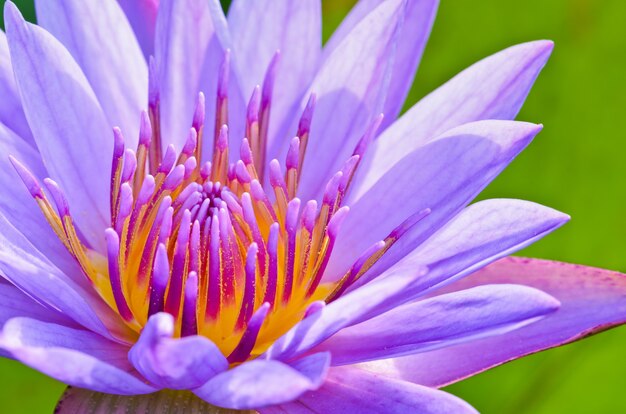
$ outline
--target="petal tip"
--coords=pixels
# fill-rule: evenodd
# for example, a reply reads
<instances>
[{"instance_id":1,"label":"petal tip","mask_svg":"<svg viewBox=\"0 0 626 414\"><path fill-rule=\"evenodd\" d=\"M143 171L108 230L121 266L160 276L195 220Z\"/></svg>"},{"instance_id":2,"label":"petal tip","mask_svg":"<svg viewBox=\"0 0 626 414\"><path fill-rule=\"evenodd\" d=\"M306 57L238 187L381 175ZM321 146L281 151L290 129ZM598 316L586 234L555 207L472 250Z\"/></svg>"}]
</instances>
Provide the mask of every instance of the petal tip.
<instances>
[{"instance_id":1,"label":"petal tip","mask_svg":"<svg viewBox=\"0 0 626 414\"><path fill-rule=\"evenodd\" d=\"M520 47L523 48L531 49L535 54L540 55L544 54L549 56L554 48L554 41L547 39L536 40L522 43L512 47L516 48Z\"/></svg>"},{"instance_id":2,"label":"petal tip","mask_svg":"<svg viewBox=\"0 0 626 414\"><path fill-rule=\"evenodd\" d=\"M24 19L21 13L15 4L11 0L7 0L4 6L4 18L7 32L10 31L14 24L23 23Z\"/></svg>"},{"instance_id":3,"label":"petal tip","mask_svg":"<svg viewBox=\"0 0 626 414\"><path fill-rule=\"evenodd\" d=\"M559 218L558 216L559 221L563 224L568 222L571 220L571 216L570 215L565 213L559 212Z\"/></svg>"},{"instance_id":4,"label":"petal tip","mask_svg":"<svg viewBox=\"0 0 626 414\"><path fill-rule=\"evenodd\" d=\"M548 54L550 54L553 50L555 45L554 41L550 40L540 40L536 42L540 45L540 46L542 50L543 50Z\"/></svg>"},{"instance_id":5,"label":"petal tip","mask_svg":"<svg viewBox=\"0 0 626 414\"><path fill-rule=\"evenodd\" d=\"M526 43L525 45L529 47L529 53L532 57L534 61L538 63L541 66L545 65L552 53L554 48L554 42L551 40L542 39L544 40L538 40Z\"/></svg>"}]
</instances>

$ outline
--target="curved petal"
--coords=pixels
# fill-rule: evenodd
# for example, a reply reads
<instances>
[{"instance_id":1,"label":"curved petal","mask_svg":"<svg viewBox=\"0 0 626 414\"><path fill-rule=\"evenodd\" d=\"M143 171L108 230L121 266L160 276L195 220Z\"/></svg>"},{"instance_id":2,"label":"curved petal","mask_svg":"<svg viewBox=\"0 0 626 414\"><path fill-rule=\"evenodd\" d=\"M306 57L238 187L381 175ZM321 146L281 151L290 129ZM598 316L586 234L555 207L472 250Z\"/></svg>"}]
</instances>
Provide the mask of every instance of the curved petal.
<instances>
[{"instance_id":1,"label":"curved petal","mask_svg":"<svg viewBox=\"0 0 626 414\"><path fill-rule=\"evenodd\" d=\"M159 388L182 389L187 389L199 387L216 375L228 369L228 362L214 343L205 337L194 336L177 339L173 339L174 329L174 319L171 315L164 313L159 313L150 317L137 342L131 349L129 353L129 360L140 373L153 384Z\"/></svg>"},{"instance_id":2,"label":"curved petal","mask_svg":"<svg viewBox=\"0 0 626 414\"><path fill-rule=\"evenodd\" d=\"M2 305L0 308L0 331L8 320L17 317L27 317L42 321L69 326L77 326L73 321L67 318L60 313L40 305L27 296L17 288L6 281L0 278L0 302ZM7 351L0 349L0 357L6 357L11 358L11 354Z\"/></svg>"},{"instance_id":3,"label":"curved petal","mask_svg":"<svg viewBox=\"0 0 626 414\"><path fill-rule=\"evenodd\" d=\"M304 92L309 85L317 69L321 55L322 27L320 0L236 0L231 3L228 15L229 28L232 36L233 48L240 75L241 87L244 96L250 95L256 85L261 85L270 62L276 52L280 50L280 58L275 77L281 81L276 82L273 89L270 119L269 144L273 142L279 126L293 115L293 106L301 100Z\"/></svg>"},{"instance_id":4,"label":"curved petal","mask_svg":"<svg viewBox=\"0 0 626 414\"><path fill-rule=\"evenodd\" d=\"M332 352L332 365L344 365L373 360L425 352L479 339L503 334L530 324L559 309L559 301L541 291L520 285L487 285L442 295L401 306L363 323L346 328L316 347L313 351L327 351Z\"/></svg>"},{"instance_id":5,"label":"curved petal","mask_svg":"<svg viewBox=\"0 0 626 414\"><path fill-rule=\"evenodd\" d=\"M300 110L304 109L310 93L315 93L317 98L299 189L299 196L304 200L315 198L324 184L351 155L367 125L382 112L391 71L398 26L404 17L404 3L400 0L388 0L377 7L355 27L321 66L301 105ZM286 152L286 148L279 148L284 142L277 141L278 148L272 149L271 154ZM295 134L295 124L288 134Z\"/></svg>"},{"instance_id":6,"label":"curved petal","mask_svg":"<svg viewBox=\"0 0 626 414\"><path fill-rule=\"evenodd\" d=\"M117 0L124 11L135 33L135 35L141 47L146 58L154 54L154 44L156 20L159 4L159 0Z\"/></svg>"},{"instance_id":7,"label":"curved petal","mask_svg":"<svg viewBox=\"0 0 626 414\"><path fill-rule=\"evenodd\" d=\"M557 298L561 303L560 310L536 323L510 333L448 348L411 356L364 364L364 368L430 386L443 386L457 381L523 356L578 340L626 322L626 275L616 272L577 265L534 259L506 257L445 288L446 292L485 284L502 283L517 283L540 289Z\"/></svg>"},{"instance_id":8,"label":"curved petal","mask_svg":"<svg viewBox=\"0 0 626 414\"><path fill-rule=\"evenodd\" d=\"M94 93L80 69L67 50L53 37L43 29L25 22L13 3L7 2L5 6L5 20L13 67L27 118L31 127L38 147L49 173L65 190L76 221L82 233L92 245L104 251L103 232L107 225L109 206L110 167L113 142L109 126Z\"/></svg>"},{"instance_id":9,"label":"curved petal","mask_svg":"<svg viewBox=\"0 0 626 414\"><path fill-rule=\"evenodd\" d=\"M410 272L417 267L426 267L430 270L425 277L404 292L402 301L406 302L459 279L477 270L498 259L514 252L538 240L562 225L569 220L569 216L544 206L523 200L492 199L479 202L465 209L419 247L411 252L396 264L384 272L380 277L392 274Z\"/></svg>"},{"instance_id":10,"label":"curved petal","mask_svg":"<svg viewBox=\"0 0 626 414\"><path fill-rule=\"evenodd\" d=\"M47 30L63 44L80 66L94 91L111 127L118 126L124 133L128 148L136 148L138 140L140 112L147 107L148 87L148 74L147 65L133 32L119 5L114 1L101 2L93 0L67 0L60 2L56 1L36 0L37 23Z\"/></svg>"},{"instance_id":11,"label":"curved petal","mask_svg":"<svg viewBox=\"0 0 626 414\"><path fill-rule=\"evenodd\" d=\"M218 375L201 387L192 391L199 397L212 404L227 408L238 409L256 409L267 406L286 402L296 399L305 392L316 389L321 385L326 375L330 361L330 355L326 353L310 355L295 362L290 366L277 361L256 359L245 363L237 367Z\"/></svg>"},{"instance_id":12,"label":"curved petal","mask_svg":"<svg viewBox=\"0 0 626 414\"><path fill-rule=\"evenodd\" d=\"M408 217L427 208L431 210L430 214L410 229L382 258L376 268L384 269L395 262L422 242L463 208L511 162L514 157L524 149L541 129L539 125L513 121L482 121L463 125L447 132L428 144L411 152L375 183L371 183L368 188L355 188L347 203L352 208L339 234L325 276L332 278L341 277L359 255L375 242L382 240ZM375 216L375 226L363 225L372 221Z\"/></svg>"},{"instance_id":13,"label":"curved petal","mask_svg":"<svg viewBox=\"0 0 626 414\"><path fill-rule=\"evenodd\" d=\"M378 279L349 294L343 296L304 319L273 343L266 353L267 357L273 359L288 360L302 354L330 337L345 327L361 322L385 312L396 306L396 298L423 276L425 272L415 269L411 272L397 273L385 278Z\"/></svg>"},{"instance_id":14,"label":"curved petal","mask_svg":"<svg viewBox=\"0 0 626 414\"><path fill-rule=\"evenodd\" d=\"M329 373L326 383L318 390L307 393L294 402L275 407L271 407L259 410L263 414L269 414L288 413L292 414L317 413L321 414L330 413L351 413L368 414L387 413L392 414L415 413L425 414L472 413L477 413L471 406L457 397L447 393L407 382L390 379L355 369L341 368L332 368Z\"/></svg>"},{"instance_id":15,"label":"curved petal","mask_svg":"<svg viewBox=\"0 0 626 414\"><path fill-rule=\"evenodd\" d=\"M70 279L51 263L20 233L0 214L0 271L2 276L36 301L60 312L89 329L105 336L111 335L100 318L107 319L114 318L112 311L91 291L85 289ZM122 323L118 316L114 321L118 320Z\"/></svg>"},{"instance_id":16,"label":"curved petal","mask_svg":"<svg viewBox=\"0 0 626 414\"><path fill-rule=\"evenodd\" d=\"M443 132L463 124L480 120L493 119L511 120L515 118L540 71L546 63L554 44L549 41L536 41L511 47L493 55L475 64L462 72L416 104L382 134L373 144L366 156L368 165L367 174L355 179L355 188L370 186L388 171L408 153L424 144Z\"/></svg>"},{"instance_id":17,"label":"curved petal","mask_svg":"<svg viewBox=\"0 0 626 414\"><path fill-rule=\"evenodd\" d=\"M133 369L127 361L127 347L107 340L101 336L89 331L75 329L51 323L47 323L27 318L14 318L6 322L0 333L0 347L9 352L15 359L52 377L73 386L90 389L102 392L126 395L150 393L156 390L147 385L135 375L129 372Z\"/></svg>"},{"instance_id":18,"label":"curved petal","mask_svg":"<svg viewBox=\"0 0 626 414\"><path fill-rule=\"evenodd\" d=\"M4 32L0 30L0 95L3 99L0 99L0 121L23 139L33 146L35 145L32 133L26 119L15 80L7 41Z\"/></svg>"},{"instance_id":19,"label":"curved petal","mask_svg":"<svg viewBox=\"0 0 626 414\"><path fill-rule=\"evenodd\" d=\"M405 18L398 37L394 62L393 72L389 86L388 94L383 111L385 117L381 125L381 131L394 122L400 111L411 86L434 22L439 2L438 0L407 0L405 8ZM334 33L324 48L324 57L328 56L355 26L375 7L383 0L361 0L353 8Z\"/></svg>"}]
</instances>

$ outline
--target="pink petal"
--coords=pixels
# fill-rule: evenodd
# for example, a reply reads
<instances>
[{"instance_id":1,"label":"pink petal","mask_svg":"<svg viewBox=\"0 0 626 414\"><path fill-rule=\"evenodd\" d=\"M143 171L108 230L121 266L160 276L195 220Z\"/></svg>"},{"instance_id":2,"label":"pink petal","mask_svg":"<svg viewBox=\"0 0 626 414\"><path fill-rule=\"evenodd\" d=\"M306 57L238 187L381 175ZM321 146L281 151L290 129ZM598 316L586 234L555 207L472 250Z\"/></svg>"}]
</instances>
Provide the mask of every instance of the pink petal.
<instances>
[{"instance_id":1,"label":"pink petal","mask_svg":"<svg viewBox=\"0 0 626 414\"><path fill-rule=\"evenodd\" d=\"M522 284L542 290L561 301L561 309L537 323L507 334L422 354L362 364L367 369L425 385L438 387L446 385L523 356L578 340L626 322L626 275L616 272L577 265L534 259L510 257L500 260L468 277L445 288L446 292L485 284L504 283Z\"/></svg>"}]
</instances>

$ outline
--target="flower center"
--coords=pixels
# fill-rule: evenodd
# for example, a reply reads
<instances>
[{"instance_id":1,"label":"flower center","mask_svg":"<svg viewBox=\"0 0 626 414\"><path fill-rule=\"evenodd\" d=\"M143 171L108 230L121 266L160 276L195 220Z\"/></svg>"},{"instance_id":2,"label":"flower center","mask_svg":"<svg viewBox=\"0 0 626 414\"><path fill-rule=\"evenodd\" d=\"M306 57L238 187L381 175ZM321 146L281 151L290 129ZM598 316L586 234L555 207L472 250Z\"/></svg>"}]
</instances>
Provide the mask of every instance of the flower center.
<instances>
[{"instance_id":1,"label":"flower center","mask_svg":"<svg viewBox=\"0 0 626 414\"><path fill-rule=\"evenodd\" d=\"M353 155L328 183L321 204L313 200L303 204L296 196L315 100L311 98L300 120L297 137L290 141L284 172L276 159L264 165L275 60L270 66L262 89L257 86L249 102L246 119L246 137L242 141L237 162L229 164L228 95L226 87L229 61L227 53L221 72L216 100L216 128L213 132L212 160L202 164L205 110L204 94L200 93L187 141L179 154L170 144L163 152L159 128L160 114L158 86L151 75L148 112L142 112L139 142L136 150L125 148L122 132L115 127L110 190L111 225L105 232L106 252L95 251L81 241L80 232L75 228L64 193L53 180L45 179L45 184L56 205L55 209L32 174L15 159L11 160L52 227L99 294L130 328L139 332L150 316L158 312L167 312L176 319L175 336L202 335L212 340L234 364L261 354L280 336L305 316L338 297L374 263L408 227L427 212L412 218L364 253L339 281L322 283L322 277L332 251L338 228L349 210L341 204L364 150L377 127L378 121L367 131ZM262 186L265 171L269 174L269 193Z\"/></svg>"}]
</instances>

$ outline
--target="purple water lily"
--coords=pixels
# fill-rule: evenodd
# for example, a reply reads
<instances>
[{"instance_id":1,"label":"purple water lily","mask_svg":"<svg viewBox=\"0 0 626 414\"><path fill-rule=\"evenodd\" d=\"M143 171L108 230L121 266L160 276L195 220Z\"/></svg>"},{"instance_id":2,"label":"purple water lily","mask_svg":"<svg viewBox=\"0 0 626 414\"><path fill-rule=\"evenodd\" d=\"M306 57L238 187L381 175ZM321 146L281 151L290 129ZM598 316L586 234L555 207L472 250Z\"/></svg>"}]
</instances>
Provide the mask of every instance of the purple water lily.
<instances>
[{"instance_id":1,"label":"purple water lily","mask_svg":"<svg viewBox=\"0 0 626 414\"><path fill-rule=\"evenodd\" d=\"M72 386L101 393L133 396L166 389L187 390L216 407L274 412L474 412L468 404L436 388L502 363L622 323L626 317L625 278L620 274L563 264L510 258L485 266L539 239L568 221L567 215L528 201L497 199L467 205L538 133L542 126L513 120L553 47L547 40L513 46L468 68L414 106L396 121L427 40L437 7L436 0L361 0L323 48L319 0L235 0L226 18L217 0L166 1L40 1L36 2L39 27L25 22L11 1L5 5L6 36L0 36L0 144L3 157L0 172L0 296L0 352ZM79 412L80 400L65 399L61 407L68 412Z\"/></svg>"}]
</instances>

